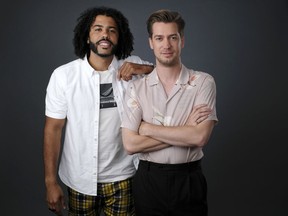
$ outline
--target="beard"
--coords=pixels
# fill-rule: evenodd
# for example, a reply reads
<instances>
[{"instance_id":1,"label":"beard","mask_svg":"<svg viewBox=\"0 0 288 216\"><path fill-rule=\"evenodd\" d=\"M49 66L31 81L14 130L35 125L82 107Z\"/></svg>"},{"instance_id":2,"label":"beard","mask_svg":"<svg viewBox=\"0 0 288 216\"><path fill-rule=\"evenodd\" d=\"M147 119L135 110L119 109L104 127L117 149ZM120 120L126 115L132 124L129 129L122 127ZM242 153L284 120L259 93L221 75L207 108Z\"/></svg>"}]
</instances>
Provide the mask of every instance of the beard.
<instances>
[{"instance_id":1,"label":"beard","mask_svg":"<svg viewBox=\"0 0 288 216\"><path fill-rule=\"evenodd\" d=\"M117 47L117 45L113 44L110 40L106 39L102 39L98 41L95 44L89 40L89 44L90 50L91 50L97 55L101 57L105 57L104 58L112 56L116 53ZM110 53L100 53L98 50L98 45L99 45L101 41L106 41L110 43L112 47L112 48Z\"/></svg>"},{"instance_id":2,"label":"beard","mask_svg":"<svg viewBox=\"0 0 288 216\"><path fill-rule=\"evenodd\" d=\"M169 67L175 66L175 65L179 64L179 60L177 58L169 59L165 59L158 57L156 57L157 61L164 66Z\"/></svg>"}]
</instances>

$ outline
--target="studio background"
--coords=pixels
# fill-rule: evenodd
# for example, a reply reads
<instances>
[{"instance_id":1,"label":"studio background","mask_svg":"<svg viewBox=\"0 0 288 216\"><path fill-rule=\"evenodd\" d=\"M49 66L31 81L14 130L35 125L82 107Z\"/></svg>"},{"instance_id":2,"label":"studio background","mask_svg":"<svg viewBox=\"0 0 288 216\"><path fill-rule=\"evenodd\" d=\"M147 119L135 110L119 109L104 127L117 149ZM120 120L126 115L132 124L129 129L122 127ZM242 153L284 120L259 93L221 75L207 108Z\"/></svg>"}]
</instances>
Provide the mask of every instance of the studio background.
<instances>
[{"instance_id":1,"label":"studio background","mask_svg":"<svg viewBox=\"0 0 288 216\"><path fill-rule=\"evenodd\" d=\"M1 215L22 216L43 216L54 215L48 211L45 199L45 193L42 150L45 92L51 73L56 67L75 59L72 42L74 25L80 13L92 6L109 6L120 10L128 19L135 38L134 54L154 63L154 56L148 45L148 36L146 30L146 20L151 13L158 9L165 8L180 12L186 21L185 36L185 47L182 52L182 61L187 67L207 72L214 76L217 87L217 110L219 123L215 128L209 144L204 148L203 168L208 182L209 216L279 216L288 215L287 158L287 120L288 24L288 2L284 0L184 0L173 1L149 0L141 1L93 0L60 0L38 1L34 0L18 1L2 0L0 10L0 67L1 117L0 126L1 140L0 151Z\"/></svg>"}]
</instances>

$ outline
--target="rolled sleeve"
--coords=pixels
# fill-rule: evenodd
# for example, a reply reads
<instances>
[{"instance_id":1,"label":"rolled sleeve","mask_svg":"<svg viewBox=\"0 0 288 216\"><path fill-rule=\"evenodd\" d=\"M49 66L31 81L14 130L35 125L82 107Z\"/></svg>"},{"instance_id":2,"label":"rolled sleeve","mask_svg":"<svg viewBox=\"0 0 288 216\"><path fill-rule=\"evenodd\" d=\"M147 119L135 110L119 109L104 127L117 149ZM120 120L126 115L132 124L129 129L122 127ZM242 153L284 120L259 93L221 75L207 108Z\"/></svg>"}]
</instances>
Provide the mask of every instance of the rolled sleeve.
<instances>
[{"instance_id":1,"label":"rolled sleeve","mask_svg":"<svg viewBox=\"0 0 288 216\"><path fill-rule=\"evenodd\" d=\"M195 104L206 104L213 110L207 119L208 120L213 120L218 121L218 119L216 113L216 85L213 77L209 75L207 75L204 80L203 82L200 90Z\"/></svg>"},{"instance_id":2,"label":"rolled sleeve","mask_svg":"<svg viewBox=\"0 0 288 216\"><path fill-rule=\"evenodd\" d=\"M65 89L63 77L61 80L61 76L55 71L51 76L46 92L45 105L45 115L49 117L58 119L62 119L66 118L67 112L67 102L65 97L65 93L64 89Z\"/></svg>"},{"instance_id":3,"label":"rolled sleeve","mask_svg":"<svg viewBox=\"0 0 288 216\"><path fill-rule=\"evenodd\" d=\"M129 83L124 99L124 103L123 106L124 110L123 119L121 127L126 128L133 131L138 131L138 129L142 119L142 109L135 91L134 85L134 81L133 81Z\"/></svg>"}]
</instances>

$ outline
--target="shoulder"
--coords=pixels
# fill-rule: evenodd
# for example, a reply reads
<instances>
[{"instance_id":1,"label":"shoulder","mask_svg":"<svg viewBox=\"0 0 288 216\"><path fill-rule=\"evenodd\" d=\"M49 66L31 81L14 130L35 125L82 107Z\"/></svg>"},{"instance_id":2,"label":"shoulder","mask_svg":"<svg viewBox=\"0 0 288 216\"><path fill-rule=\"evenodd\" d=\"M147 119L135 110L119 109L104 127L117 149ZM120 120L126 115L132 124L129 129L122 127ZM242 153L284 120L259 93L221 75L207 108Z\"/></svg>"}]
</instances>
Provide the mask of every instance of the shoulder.
<instances>
[{"instance_id":1,"label":"shoulder","mask_svg":"<svg viewBox=\"0 0 288 216\"><path fill-rule=\"evenodd\" d=\"M145 75L147 74L139 76L134 76L132 80L129 81L128 85L128 89L133 89L137 91L141 90L142 89L146 88L148 82L149 76L151 74Z\"/></svg>"},{"instance_id":2,"label":"shoulder","mask_svg":"<svg viewBox=\"0 0 288 216\"><path fill-rule=\"evenodd\" d=\"M189 81L192 82L190 81L199 82L197 83L202 82L200 83L205 82L210 82L214 83L215 82L214 77L210 74L206 72L194 70L192 69L187 69L187 70L189 74Z\"/></svg>"},{"instance_id":3,"label":"shoulder","mask_svg":"<svg viewBox=\"0 0 288 216\"><path fill-rule=\"evenodd\" d=\"M122 60L123 62L126 61L139 64L153 65L153 63L147 61L142 59L138 56L134 55L132 55L126 58L127 59Z\"/></svg>"},{"instance_id":4,"label":"shoulder","mask_svg":"<svg viewBox=\"0 0 288 216\"><path fill-rule=\"evenodd\" d=\"M64 73L68 71L74 70L80 66L80 65L84 63L84 60L80 59L75 59L77 60L74 60L65 64L62 65L58 67L54 70L54 73L60 74L58 73Z\"/></svg>"},{"instance_id":5,"label":"shoulder","mask_svg":"<svg viewBox=\"0 0 288 216\"><path fill-rule=\"evenodd\" d=\"M53 71L52 76L56 77L59 79L66 79L70 80L76 78L85 74L87 74L92 70L91 67L86 59L77 59L62 65L57 68Z\"/></svg>"},{"instance_id":6,"label":"shoulder","mask_svg":"<svg viewBox=\"0 0 288 216\"><path fill-rule=\"evenodd\" d=\"M85 65L85 61L81 59L77 59L62 65L56 68L51 75L50 81L48 82L53 83L57 83L62 85L66 85L69 80L80 80L76 78L82 75L81 71L82 65Z\"/></svg>"}]
</instances>

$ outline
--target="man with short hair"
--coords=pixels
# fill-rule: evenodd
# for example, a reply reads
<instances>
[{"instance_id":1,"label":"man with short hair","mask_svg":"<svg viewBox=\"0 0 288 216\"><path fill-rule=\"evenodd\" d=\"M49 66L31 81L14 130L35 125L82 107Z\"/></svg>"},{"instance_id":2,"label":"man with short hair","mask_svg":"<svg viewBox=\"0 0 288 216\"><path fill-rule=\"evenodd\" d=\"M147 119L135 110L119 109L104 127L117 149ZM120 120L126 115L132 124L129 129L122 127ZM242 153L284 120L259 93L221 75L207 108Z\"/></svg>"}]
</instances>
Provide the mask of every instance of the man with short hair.
<instances>
[{"instance_id":1,"label":"man with short hair","mask_svg":"<svg viewBox=\"0 0 288 216\"><path fill-rule=\"evenodd\" d=\"M216 87L213 77L206 73L186 68L181 62L181 51L184 46L184 29L185 23L179 13L167 10L159 10L152 14L147 21L147 27L149 35L149 44L156 58L156 67L151 73L140 79L130 82L125 96L124 111L122 126L122 134L124 147L129 154L139 153L139 166L133 181L133 192L135 200L136 216L174 215L189 216L207 216L207 188L206 181L201 168L201 160L203 156L202 148L207 144L215 124L218 120L216 114ZM194 110L203 109L203 104L207 104L210 109L199 113L198 120L193 117Z\"/></svg>"}]
</instances>

